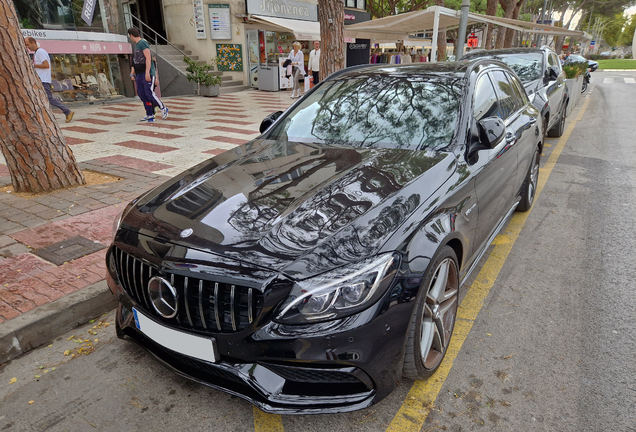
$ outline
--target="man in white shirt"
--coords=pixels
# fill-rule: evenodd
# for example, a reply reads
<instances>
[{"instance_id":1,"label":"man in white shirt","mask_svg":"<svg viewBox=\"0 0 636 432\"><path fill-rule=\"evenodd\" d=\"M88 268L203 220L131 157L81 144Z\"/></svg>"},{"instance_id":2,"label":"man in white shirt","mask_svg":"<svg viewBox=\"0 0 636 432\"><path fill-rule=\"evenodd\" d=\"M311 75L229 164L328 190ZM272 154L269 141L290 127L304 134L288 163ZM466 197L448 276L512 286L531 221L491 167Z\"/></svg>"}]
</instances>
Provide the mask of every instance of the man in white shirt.
<instances>
[{"instance_id":1,"label":"man in white shirt","mask_svg":"<svg viewBox=\"0 0 636 432\"><path fill-rule=\"evenodd\" d=\"M314 85L319 84L319 74L320 52L320 41L315 41L313 42L315 49L310 52L309 56L308 67L308 71L312 74L313 78Z\"/></svg>"},{"instance_id":2,"label":"man in white shirt","mask_svg":"<svg viewBox=\"0 0 636 432\"><path fill-rule=\"evenodd\" d=\"M65 107L59 100L53 97L51 90L51 71L50 58L47 52L43 49L39 47L37 41L32 37L25 38L25 43L28 49L35 52L33 60L36 71L41 80L49 101L51 105L60 109L66 117L66 123L70 122L74 116L74 112Z\"/></svg>"}]
</instances>

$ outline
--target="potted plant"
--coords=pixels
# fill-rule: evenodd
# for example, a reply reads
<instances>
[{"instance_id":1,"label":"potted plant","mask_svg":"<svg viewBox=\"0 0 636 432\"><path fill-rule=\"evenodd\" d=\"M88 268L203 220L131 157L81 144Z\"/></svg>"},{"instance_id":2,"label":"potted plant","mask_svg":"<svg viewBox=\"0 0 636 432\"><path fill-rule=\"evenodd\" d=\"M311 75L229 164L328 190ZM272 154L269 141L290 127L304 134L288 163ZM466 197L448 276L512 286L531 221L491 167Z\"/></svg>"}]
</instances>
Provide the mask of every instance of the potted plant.
<instances>
[{"instance_id":1,"label":"potted plant","mask_svg":"<svg viewBox=\"0 0 636 432\"><path fill-rule=\"evenodd\" d=\"M562 65L566 76L565 82L570 100L568 106L568 110L567 115L569 115L579 101L583 83L583 76L588 68L588 64L583 62L573 62Z\"/></svg>"},{"instance_id":2,"label":"potted plant","mask_svg":"<svg viewBox=\"0 0 636 432\"><path fill-rule=\"evenodd\" d=\"M221 81L221 77L219 72L213 72L216 61L216 58L212 58L211 63L213 64L200 63L184 56L184 62L188 65L186 69L187 73L186 76L188 81L192 81L196 84L195 93L202 96L217 96L221 93L219 89Z\"/></svg>"}]
</instances>

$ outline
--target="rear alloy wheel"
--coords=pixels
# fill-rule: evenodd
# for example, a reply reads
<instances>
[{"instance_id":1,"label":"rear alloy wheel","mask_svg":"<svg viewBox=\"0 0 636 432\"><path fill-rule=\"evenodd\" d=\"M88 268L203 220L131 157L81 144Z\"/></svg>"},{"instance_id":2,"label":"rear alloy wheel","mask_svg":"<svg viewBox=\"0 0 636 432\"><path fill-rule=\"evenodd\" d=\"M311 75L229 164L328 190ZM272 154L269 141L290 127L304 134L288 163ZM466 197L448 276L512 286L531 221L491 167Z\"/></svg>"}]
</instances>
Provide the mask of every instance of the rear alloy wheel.
<instances>
[{"instance_id":1,"label":"rear alloy wheel","mask_svg":"<svg viewBox=\"0 0 636 432\"><path fill-rule=\"evenodd\" d=\"M529 210L532 206L536 193L539 171L540 159L541 155L538 147L534 152L530 168L524 181L521 187L521 201L515 210L524 212Z\"/></svg>"},{"instance_id":2,"label":"rear alloy wheel","mask_svg":"<svg viewBox=\"0 0 636 432\"><path fill-rule=\"evenodd\" d=\"M457 314L459 287L459 274L456 254L450 246L444 246L431 263L423 281L426 291L421 293L418 298L415 312L411 320L405 354L403 370L403 376L415 380L424 379L432 375L441 363L448 349Z\"/></svg>"},{"instance_id":3,"label":"rear alloy wheel","mask_svg":"<svg viewBox=\"0 0 636 432\"><path fill-rule=\"evenodd\" d=\"M563 108L558 122L553 128L548 131L548 136L551 137L560 137L563 135L565 128L566 117L567 103Z\"/></svg>"}]
</instances>

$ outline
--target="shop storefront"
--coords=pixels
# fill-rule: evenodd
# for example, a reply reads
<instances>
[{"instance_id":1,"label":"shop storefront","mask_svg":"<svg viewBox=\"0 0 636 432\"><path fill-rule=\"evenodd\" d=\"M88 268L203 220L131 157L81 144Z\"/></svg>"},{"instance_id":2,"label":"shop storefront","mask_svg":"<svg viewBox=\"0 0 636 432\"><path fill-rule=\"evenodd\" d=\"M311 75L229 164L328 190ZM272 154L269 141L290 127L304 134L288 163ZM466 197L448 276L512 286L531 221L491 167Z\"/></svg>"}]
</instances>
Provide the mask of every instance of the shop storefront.
<instances>
[{"instance_id":1,"label":"shop storefront","mask_svg":"<svg viewBox=\"0 0 636 432\"><path fill-rule=\"evenodd\" d=\"M121 78L128 76L129 55L132 51L131 46L126 36L109 33L106 16L101 12L108 0L99 0L94 3L95 8L90 25L81 18L84 0L59 0L55 2L26 0L14 0L24 37L34 37L40 46L49 53L51 61L52 88L54 95L66 102L115 98L135 95L130 83Z\"/></svg>"},{"instance_id":2,"label":"shop storefront","mask_svg":"<svg viewBox=\"0 0 636 432\"><path fill-rule=\"evenodd\" d=\"M246 0L246 7L248 18L245 23L248 52L246 61L248 65L250 86L264 91L276 91L292 87L292 81L287 78L285 69L282 65L293 49L293 44L296 40L301 43L301 49L304 55L306 69L310 52L313 48L313 40L320 40L320 29L318 21L317 4L306 3L289 0L270 1L258 0Z\"/></svg>"}]
</instances>

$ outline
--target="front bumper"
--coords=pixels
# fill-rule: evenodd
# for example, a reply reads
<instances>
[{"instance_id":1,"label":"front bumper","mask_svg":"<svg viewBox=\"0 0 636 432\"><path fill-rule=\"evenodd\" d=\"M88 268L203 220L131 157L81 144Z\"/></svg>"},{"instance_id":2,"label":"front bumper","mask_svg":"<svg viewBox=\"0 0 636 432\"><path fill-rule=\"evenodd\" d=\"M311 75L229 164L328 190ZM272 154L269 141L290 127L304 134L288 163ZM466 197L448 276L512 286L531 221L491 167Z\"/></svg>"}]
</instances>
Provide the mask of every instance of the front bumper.
<instances>
[{"instance_id":1,"label":"front bumper","mask_svg":"<svg viewBox=\"0 0 636 432\"><path fill-rule=\"evenodd\" d=\"M204 335L214 339L218 350L218 361L213 363L197 359L168 349L152 340L137 328L131 308L143 311L147 307L136 302L118 282L116 273L111 269L106 280L119 302L116 325L118 336L134 342L149 352L162 363L180 375L205 385L239 396L267 412L283 414L309 414L346 412L365 408L381 400L395 388L400 379L404 345L414 301L396 301L390 290L379 305L357 315L333 322L303 326L283 326L270 321L258 321L252 326L236 332ZM397 286L397 290L404 295L405 289ZM159 324L165 324L153 318Z\"/></svg>"}]
</instances>

